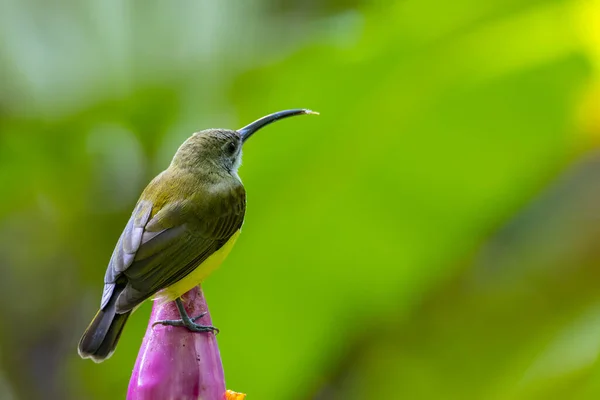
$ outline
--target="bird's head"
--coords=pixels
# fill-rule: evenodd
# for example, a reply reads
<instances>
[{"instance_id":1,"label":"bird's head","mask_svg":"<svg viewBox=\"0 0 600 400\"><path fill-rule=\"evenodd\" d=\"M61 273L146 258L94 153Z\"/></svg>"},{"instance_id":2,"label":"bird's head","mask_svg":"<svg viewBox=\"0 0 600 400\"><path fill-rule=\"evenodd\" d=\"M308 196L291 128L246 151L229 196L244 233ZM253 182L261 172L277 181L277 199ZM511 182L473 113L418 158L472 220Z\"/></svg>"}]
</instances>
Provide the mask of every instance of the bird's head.
<instances>
[{"instance_id":1,"label":"bird's head","mask_svg":"<svg viewBox=\"0 0 600 400\"><path fill-rule=\"evenodd\" d=\"M208 129L195 133L182 144L173 158L172 165L180 168L205 170L209 168L216 168L220 171L229 173L235 176L241 163L242 149L243 145L256 131L269 124L280 119L296 115L311 114L319 114L310 110L304 109L294 109L282 111L265 116L238 130L218 129Z\"/></svg>"}]
</instances>

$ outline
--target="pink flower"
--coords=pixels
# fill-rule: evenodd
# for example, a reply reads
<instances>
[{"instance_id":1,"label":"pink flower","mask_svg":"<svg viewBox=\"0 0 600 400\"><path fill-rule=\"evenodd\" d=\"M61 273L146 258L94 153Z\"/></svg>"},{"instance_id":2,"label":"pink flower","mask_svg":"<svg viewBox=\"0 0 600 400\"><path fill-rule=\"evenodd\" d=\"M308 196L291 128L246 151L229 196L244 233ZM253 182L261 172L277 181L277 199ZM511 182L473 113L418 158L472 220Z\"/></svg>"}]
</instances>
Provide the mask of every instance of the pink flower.
<instances>
[{"instance_id":1,"label":"pink flower","mask_svg":"<svg viewBox=\"0 0 600 400\"><path fill-rule=\"evenodd\" d=\"M238 395L233 392L226 394L224 375L221 359L215 336L212 332L200 333L190 331L184 327L178 327L158 325L152 326L155 321L181 319L174 302L163 303L155 302L145 336L142 343L128 388L127 400L219 400ZM200 287L196 287L182 297L188 314L193 317L206 311L206 315L195 322L204 325L212 325L206 302ZM244 395L233 397L243 399Z\"/></svg>"}]
</instances>

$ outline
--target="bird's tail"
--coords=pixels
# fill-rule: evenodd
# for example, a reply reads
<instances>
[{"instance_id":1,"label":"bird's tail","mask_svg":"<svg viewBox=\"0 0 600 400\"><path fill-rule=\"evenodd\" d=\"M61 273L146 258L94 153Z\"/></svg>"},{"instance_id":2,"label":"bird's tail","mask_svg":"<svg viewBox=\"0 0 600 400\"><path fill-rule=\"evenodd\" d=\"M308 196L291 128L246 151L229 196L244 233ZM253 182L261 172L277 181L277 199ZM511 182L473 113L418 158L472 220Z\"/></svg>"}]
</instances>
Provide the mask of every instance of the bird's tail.
<instances>
[{"instance_id":1,"label":"bird's tail","mask_svg":"<svg viewBox=\"0 0 600 400\"><path fill-rule=\"evenodd\" d=\"M78 353L83 358L90 358L95 362L99 363L110 357L115 349L123 329L131 311L121 314L116 313L116 300L121 291L115 290L106 306L102 309L98 311L81 338L78 347Z\"/></svg>"}]
</instances>

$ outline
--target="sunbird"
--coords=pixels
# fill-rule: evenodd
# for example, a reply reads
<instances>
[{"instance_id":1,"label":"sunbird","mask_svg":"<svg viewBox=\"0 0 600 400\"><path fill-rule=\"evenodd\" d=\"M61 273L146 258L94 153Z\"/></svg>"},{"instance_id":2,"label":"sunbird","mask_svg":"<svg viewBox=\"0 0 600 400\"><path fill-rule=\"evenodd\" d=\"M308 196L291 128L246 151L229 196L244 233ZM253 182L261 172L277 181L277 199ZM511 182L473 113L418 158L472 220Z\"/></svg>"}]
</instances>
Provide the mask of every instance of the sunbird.
<instances>
[{"instance_id":1,"label":"sunbird","mask_svg":"<svg viewBox=\"0 0 600 400\"><path fill-rule=\"evenodd\" d=\"M217 331L215 327L195 324L196 317L189 316L180 297L199 284L222 263L231 250L240 233L245 214L246 192L237 172L241 162L243 144L259 129L279 119L297 115L318 113L305 109L293 109L270 114L238 130L210 129L195 133L180 146L168 168L153 179L142 193L116 245L106 271L100 308L84 333L78 345L78 352L81 357L101 362L110 357L114 351L129 315L143 302L150 298L157 301L175 301L182 320L159 321L162 325L183 326L194 332Z\"/></svg>"}]
</instances>

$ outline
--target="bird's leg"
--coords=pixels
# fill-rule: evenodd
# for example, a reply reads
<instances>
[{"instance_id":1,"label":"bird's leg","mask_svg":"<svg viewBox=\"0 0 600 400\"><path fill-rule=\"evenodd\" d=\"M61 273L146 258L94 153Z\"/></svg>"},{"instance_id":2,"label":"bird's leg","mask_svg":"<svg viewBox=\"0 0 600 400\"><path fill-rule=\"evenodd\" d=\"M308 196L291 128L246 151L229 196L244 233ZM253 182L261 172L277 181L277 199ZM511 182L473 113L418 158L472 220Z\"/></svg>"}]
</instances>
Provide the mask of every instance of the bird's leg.
<instances>
[{"instance_id":1,"label":"bird's leg","mask_svg":"<svg viewBox=\"0 0 600 400\"><path fill-rule=\"evenodd\" d=\"M194 317L190 317L185 309L184 305L180 298L176 298L175 302L181 317L181 319L175 320L164 320L156 321L152 326L159 324L167 326L180 326L185 327L189 330L195 332L212 332L219 333L218 329L212 326L207 326L194 323L198 319L206 315L206 312Z\"/></svg>"}]
</instances>

